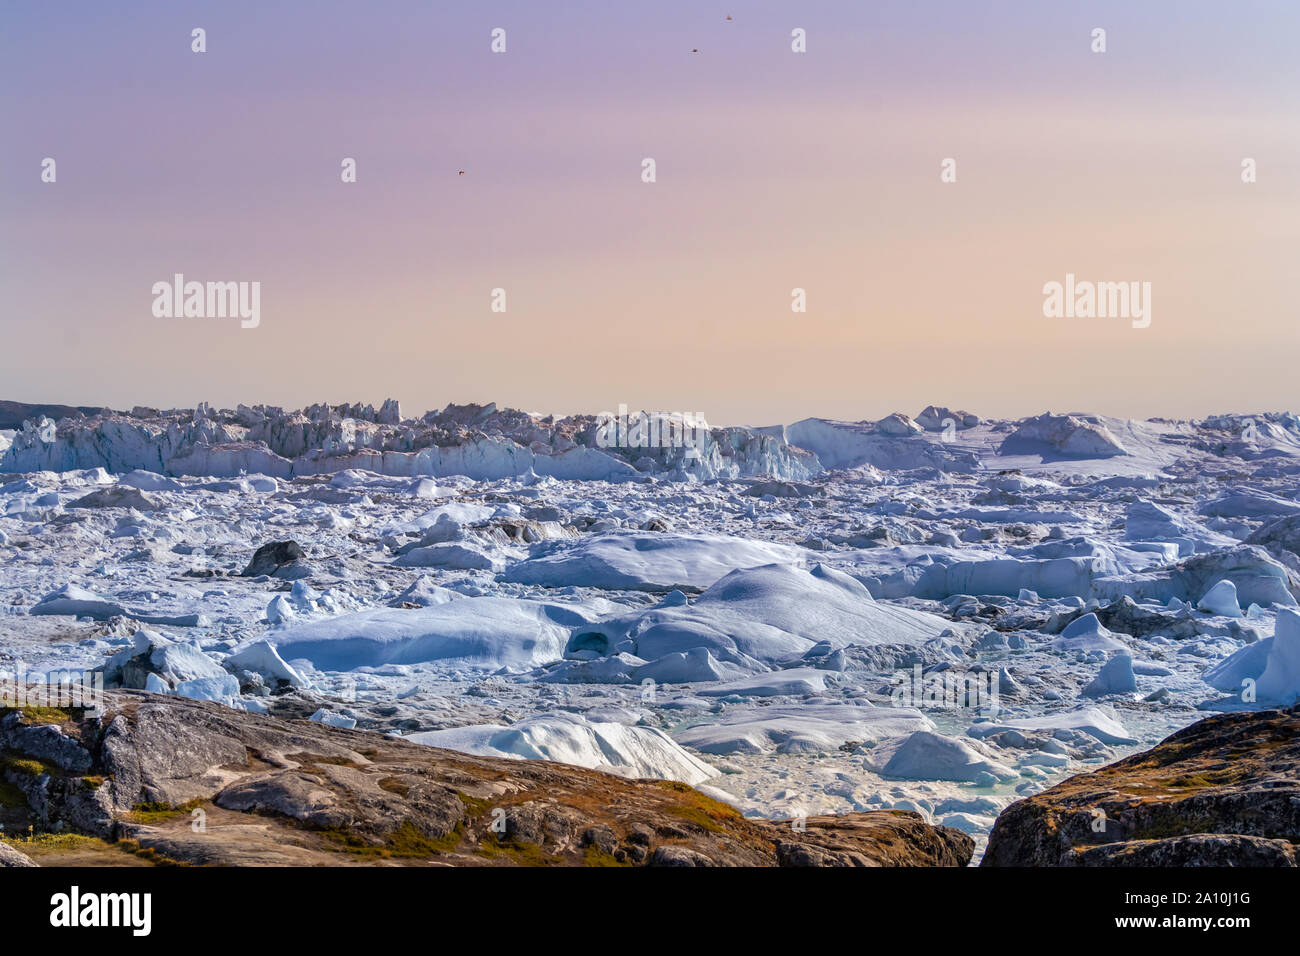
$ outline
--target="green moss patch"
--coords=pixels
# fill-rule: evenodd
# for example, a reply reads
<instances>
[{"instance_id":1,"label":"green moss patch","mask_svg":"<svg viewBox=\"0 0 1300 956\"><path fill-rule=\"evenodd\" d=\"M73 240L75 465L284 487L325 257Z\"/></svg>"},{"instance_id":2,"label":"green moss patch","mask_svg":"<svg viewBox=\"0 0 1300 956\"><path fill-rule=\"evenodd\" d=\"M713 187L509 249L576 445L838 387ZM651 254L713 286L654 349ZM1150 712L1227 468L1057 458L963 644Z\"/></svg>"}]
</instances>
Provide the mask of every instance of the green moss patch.
<instances>
[{"instance_id":1,"label":"green moss patch","mask_svg":"<svg viewBox=\"0 0 1300 956\"><path fill-rule=\"evenodd\" d=\"M183 815L187 815L202 805L204 801L200 799L195 799L180 805L173 805L167 802L147 802L136 804L127 816L130 822L145 825L155 825Z\"/></svg>"},{"instance_id":2,"label":"green moss patch","mask_svg":"<svg viewBox=\"0 0 1300 956\"><path fill-rule=\"evenodd\" d=\"M451 852L459 845L464 835L463 825L458 824L454 830L442 837L431 837L420 831L413 822L408 820L379 843L373 843L344 828L338 827L325 828L320 831L326 840L337 850L364 857L381 858L422 858Z\"/></svg>"},{"instance_id":3,"label":"green moss patch","mask_svg":"<svg viewBox=\"0 0 1300 956\"><path fill-rule=\"evenodd\" d=\"M633 865L629 862L621 862L612 855L593 845L589 845L585 850L584 855L583 865L587 867L627 867Z\"/></svg>"},{"instance_id":4,"label":"green moss patch","mask_svg":"<svg viewBox=\"0 0 1300 956\"><path fill-rule=\"evenodd\" d=\"M743 816L735 808L707 796L685 784L673 781L657 781L659 786L682 795L682 799L661 808L664 813L694 824L707 831L715 833L725 832L726 828L725 824L743 821Z\"/></svg>"},{"instance_id":5,"label":"green moss patch","mask_svg":"<svg viewBox=\"0 0 1300 956\"><path fill-rule=\"evenodd\" d=\"M18 708L0 708L0 716L14 710L18 711L24 723L31 724L55 724L62 725L78 718L71 710L45 706L32 705Z\"/></svg>"},{"instance_id":6,"label":"green moss patch","mask_svg":"<svg viewBox=\"0 0 1300 956\"><path fill-rule=\"evenodd\" d=\"M44 774L52 773L56 768L42 761L32 758L21 758L11 757L0 759L0 772L9 771L31 777L38 777Z\"/></svg>"},{"instance_id":7,"label":"green moss patch","mask_svg":"<svg viewBox=\"0 0 1300 956\"><path fill-rule=\"evenodd\" d=\"M545 866L558 862L560 858L544 854L542 847L534 843L519 842L513 839L502 840L487 836L475 849L476 855L490 859L504 859L515 865L531 867Z\"/></svg>"}]
</instances>

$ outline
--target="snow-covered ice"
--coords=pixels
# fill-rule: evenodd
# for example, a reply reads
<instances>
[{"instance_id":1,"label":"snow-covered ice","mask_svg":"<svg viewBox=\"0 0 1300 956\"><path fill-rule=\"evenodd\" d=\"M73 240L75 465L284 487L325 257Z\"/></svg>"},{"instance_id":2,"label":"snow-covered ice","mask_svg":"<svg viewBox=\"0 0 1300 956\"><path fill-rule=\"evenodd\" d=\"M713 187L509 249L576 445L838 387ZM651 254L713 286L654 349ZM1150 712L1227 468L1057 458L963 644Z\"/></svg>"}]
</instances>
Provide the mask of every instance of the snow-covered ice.
<instances>
[{"instance_id":1,"label":"snow-covered ice","mask_svg":"<svg viewBox=\"0 0 1300 956\"><path fill-rule=\"evenodd\" d=\"M577 585L614 590L638 590L658 592L680 589L700 590L708 587L730 571L775 563L796 565L804 559L797 549L768 543L713 535L684 535L668 533L597 534L576 542L559 542L537 546L533 554L511 567L502 577L503 581L554 588Z\"/></svg>"},{"instance_id":2,"label":"snow-covered ice","mask_svg":"<svg viewBox=\"0 0 1300 956\"><path fill-rule=\"evenodd\" d=\"M558 660L572 629L597 616L579 606L502 597L475 597L411 610L380 608L318 619L267 632L266 639L284 660L307 659L317 669L345 671L391 664L411 664L435 661L450 662L492 670L527 667Z\"/></svg>"},{"instance_id":3,"label":"snow-covered ice","mask_svg":"<svg viewBox=\"0 0 1300 956\"><path fill-rule=\"evenodd\" d=\"M1070 412L1002 422L939 406L857 423L812 418L789 425L713 428L696 456L681 448L600 448L593 415L556 419L488 406L458 406L407 419L393 401L382 406L176 410L30 423L0 440L0 671L33 675L100 667L109 683L405 736L424 744L507 758L560 760L616 773L688 781L758 817L900 807L972 833L981 845L999 809L1068 775L1144 748L1213 710L1281 706L1300 697L1300 419L1275 412L1191 421L1135 421Z\"/></svg>"},{"instance_id":4,"label":"snow-covered ice","mask_svg":"<svg viewBox=\"0 0 1300 956\"><path fill-rule=\"evenodd\" d=\"M483 725L413 734L409 739L427 745L488 756L550 760L591 768L599 768L630 777L668 779L696 785L717 775L718 771L699 758L692 755L661 731L613 722L592 721L580 715L559 714L530 717L509 726Z\"/></svg>"}]
</instances>

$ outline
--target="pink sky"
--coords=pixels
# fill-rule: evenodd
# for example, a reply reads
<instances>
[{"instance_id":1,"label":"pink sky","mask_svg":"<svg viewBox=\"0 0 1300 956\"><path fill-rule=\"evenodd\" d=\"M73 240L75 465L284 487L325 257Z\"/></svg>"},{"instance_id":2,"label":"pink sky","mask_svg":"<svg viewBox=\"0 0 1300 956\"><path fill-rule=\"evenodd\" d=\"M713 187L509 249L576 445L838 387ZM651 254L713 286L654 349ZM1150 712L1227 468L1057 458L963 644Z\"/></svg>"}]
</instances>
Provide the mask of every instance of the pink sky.
<instances>
[{"instance_id":1,"label":"pink sky","mask_svg":"<svg viewBox=\"0 0 1300 956\"><path fill-rule=\"evenodd\" d=\"M131 19L90 4L77 16L21 2L1 13L0 83L0 399L122 406L402 400L407 412L470 400L562 413L628 406L704 412L713 423L785 423L811 415L859 419L941 403L999 417L1075 409L1138 417L1291 408L1300 334L1294 282L1300 245L1300 84L1288 44L1300 17L1278 4L1246 4L1227 18L1211 3L1169 4L1169 17L1102 2L1081 13L1017 3L824 4L671 4L626 11L599 5L453 5L439 14L413 3L266 10L253 4L147 5ZM262 322L153 318L151 286L178 271L193 279L262 283ZM1152 326L1135 330L1123 319L1044 319L1042 286L1065 277L1152 283ZM489 52L491 27L508 28L507 54ZM209 52L190 53L189 29L207 28ZM1108 52L1089 52L1091 27L1108 28ZM340 183L342 157L358 159L359 182ZM788 49L793 26L808 29L808 53ZM1259 182L1240 182L1241 158L1257 159ZM38 181L44 156L57 159L58 183ZM791 288L807 289L808 313L791 313ZM957 159L958 182L940 183L942 158ZM640 182L642 158L656 159L658 182ZM495 287L507 289L508 312L489 310Z\"/></svg>"}]
</instances>

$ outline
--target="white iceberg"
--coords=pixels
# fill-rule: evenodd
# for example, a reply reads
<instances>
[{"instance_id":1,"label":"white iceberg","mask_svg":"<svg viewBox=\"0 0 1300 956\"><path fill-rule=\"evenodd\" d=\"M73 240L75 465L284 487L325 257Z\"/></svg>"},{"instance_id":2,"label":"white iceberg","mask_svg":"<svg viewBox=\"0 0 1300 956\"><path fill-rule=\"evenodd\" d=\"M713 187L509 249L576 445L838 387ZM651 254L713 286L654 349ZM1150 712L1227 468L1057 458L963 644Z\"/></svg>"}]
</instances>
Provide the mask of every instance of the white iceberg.
<instances>
[{"instance_id":1,"label":"white iceberg","mask_svg":"<svg viewBox=\"0 0 1300 956\"><path fill-rule=\"evenodd\" d=\"M1103 626L1095 613L1089 613L1076 619L1064 628L1058 637L1053 640L1051 645L1054 650L1069 652L1114 651L1127 651L1128 647L1115 638L1110 630Z\"/></svg>"},{"instance_id":2,"label":"white iceberg","mask_svg":"<svg viewBox=\"0 0 1300 956\"><path fill-rule=\"evenodd\" d=\"M701 591L734 570L776 563L795 565L804 561L798 548L719 535L690 535L650 532L597 534L574 542L562 540L538 544L529 558L512 566L501 577L502 581L556 588L576 585L608 589L667 591L678 588Z\"/></svg>"},{"instance_id":3,"label":"white iceberg","mask_svg":"<svg viewBox=\"0 0 1300 956\"><path fill-rule=\"evenodd\" d=\"M481 725L417 733L404 738L426 745L484 756L546 760L606 771L627 777L675 780L693 785L718 775L717 770L686 751L664 733L652 728L629 726L622 723L591 721L580 715L564 713L531 717L509 726Z\"/></svg>"},{"instance_id":4,"label":"white iceberg","mask_svg":"<svg viewBox=\"0 0 1300 956\"><path fill-rule=\"evenodd\" d=\"M1132 657L1125 652L1115 655L1102 666L1098 675L1082 692L1084 696L1095 697L1136 692L1137 688Z\"/></svg>"},{"instance_id":5,"label":"white iceberg","mask_svg":"<svg viewBox=\"0 0 1300 956\"><path fill-rule=\"evenodd\" d=\"M283 660L307 660L320 670L345 671L367 666L437 662L480 668L529 668L559 659L572 629L593 620L596 613L575 605L496 597L475 597L414 609L385 608L361 611L294 625L266 633L266 637Z\"/></svg>"},{"instance_id":6,"label":"white iceberg","mask_svg":"<svg viewBox=\"0 0 1300 956\"><path fill-rule=\"evenodd\" d=\"M752 673L761 673L784 661L792 662L823 641L832 650L851 645L890 645L915 648L951 629L951 622L929 613L876 602L862 583L842 572L820 565L809 571L787 565L771 565L729 573L689 605L682 594L670 597L656 607L614 616L575 630L564 652L567 658L584 661L624 652L650 662L702 648L717 662L734 665Z\"/></svg>"},{"instance_id":7,"label":"white iceberg","mask_svg":"<svg viewBox=\"0 0 1300 956\"><path fill-rule=\"evenodd\" d=\"M1257 688L1257 700L1287 705L1295 703L1300 694L1300 614L1284 609L1278 613L1276 630L1269 651L1265 668L1258 681Z\"/></svg>"},{"instance_id":8,"label":"white iceberg","mask_svg":"<svg viewBox=\"0 0 1300 956\"><path fill-rule=\"evenodd\" d=\"M273 688L277 682L282 681L293 687L305 687L305 682L301 675L283 660L275 648L269 641L263 639L254 641L238 649L225 659L226 666L236 671L242 670L258 674L270 681Z\"/></svg>"},{"instance_id":9,"label":"white iceberg","mask_svg":"<svg viewBox=\"0 0 1300 956\"><path fill-rule=\"evenodd\" d=\"M1231 580L1223 579L1214 584L1202 597L1197 604L1198 609L1212 614L1236 618L1241 617L1242 613L1238 600L1236 587Z\"/></svg>"},{"instance_id":10,"label":"white iceberg","mask_svg":"<svg viewBox=\"0 0 1300 956\"><path fill-rule=\"evenodd\" d=\"M903 738L884 742L868 754L867 765L875 772L885 777L918 780L945 780L971 782L983 781L990 776L1003 781L1013 780L1021 776L1017 771L999 761L986 749L974 743L946 736L923 729Z\"/></svg>"},{"instance_id":11,"label":"white iceberg","mask_svg":"<svg viewBox=\"0 0 1300 956\"><path fill-rule=\"evenodd\" d=\"M922 730L934 730L934 724L917 709L882 707L861 703L808 702L799 704L728 708L719 719L674 732L675 739L699 752L717 755L738 754L832 752L850 741L865 743L903 736Z\"/></svg>"},{"instance_id":12,"label":"white iceberg","mask_svg":"<svg viewBox=\"0 0 1300 956\"><path fill-rule=\"evenodd\" d=\"M1089 707L1082 709L1061 712L1044 716L984 721L974 724L966 730L967 735L978 739L1009 730L1053 731L1058 730L1083 732L1108 745L1135 745L1139 740L1129 734L1114 715L1099 707Z\"/></svg>"}]
</instances>

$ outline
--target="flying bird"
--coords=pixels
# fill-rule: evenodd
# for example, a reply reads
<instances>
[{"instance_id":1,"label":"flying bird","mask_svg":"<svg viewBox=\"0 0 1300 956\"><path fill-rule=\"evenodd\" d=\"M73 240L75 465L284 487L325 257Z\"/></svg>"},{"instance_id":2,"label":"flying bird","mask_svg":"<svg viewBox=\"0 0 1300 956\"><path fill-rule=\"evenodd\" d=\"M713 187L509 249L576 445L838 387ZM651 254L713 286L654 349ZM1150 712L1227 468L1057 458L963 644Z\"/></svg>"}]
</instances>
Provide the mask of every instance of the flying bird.
<instances>
[{"instance_id":1,"label":"flying bird","mask_svg":"<svg viewBox=\"0 0 1300 956\"><path fill-rule=\"evenodd\" d=\"M459 169L458 175L462 176L466 174L464 169L460 170Z\"/></svg>"}]
</instances>

